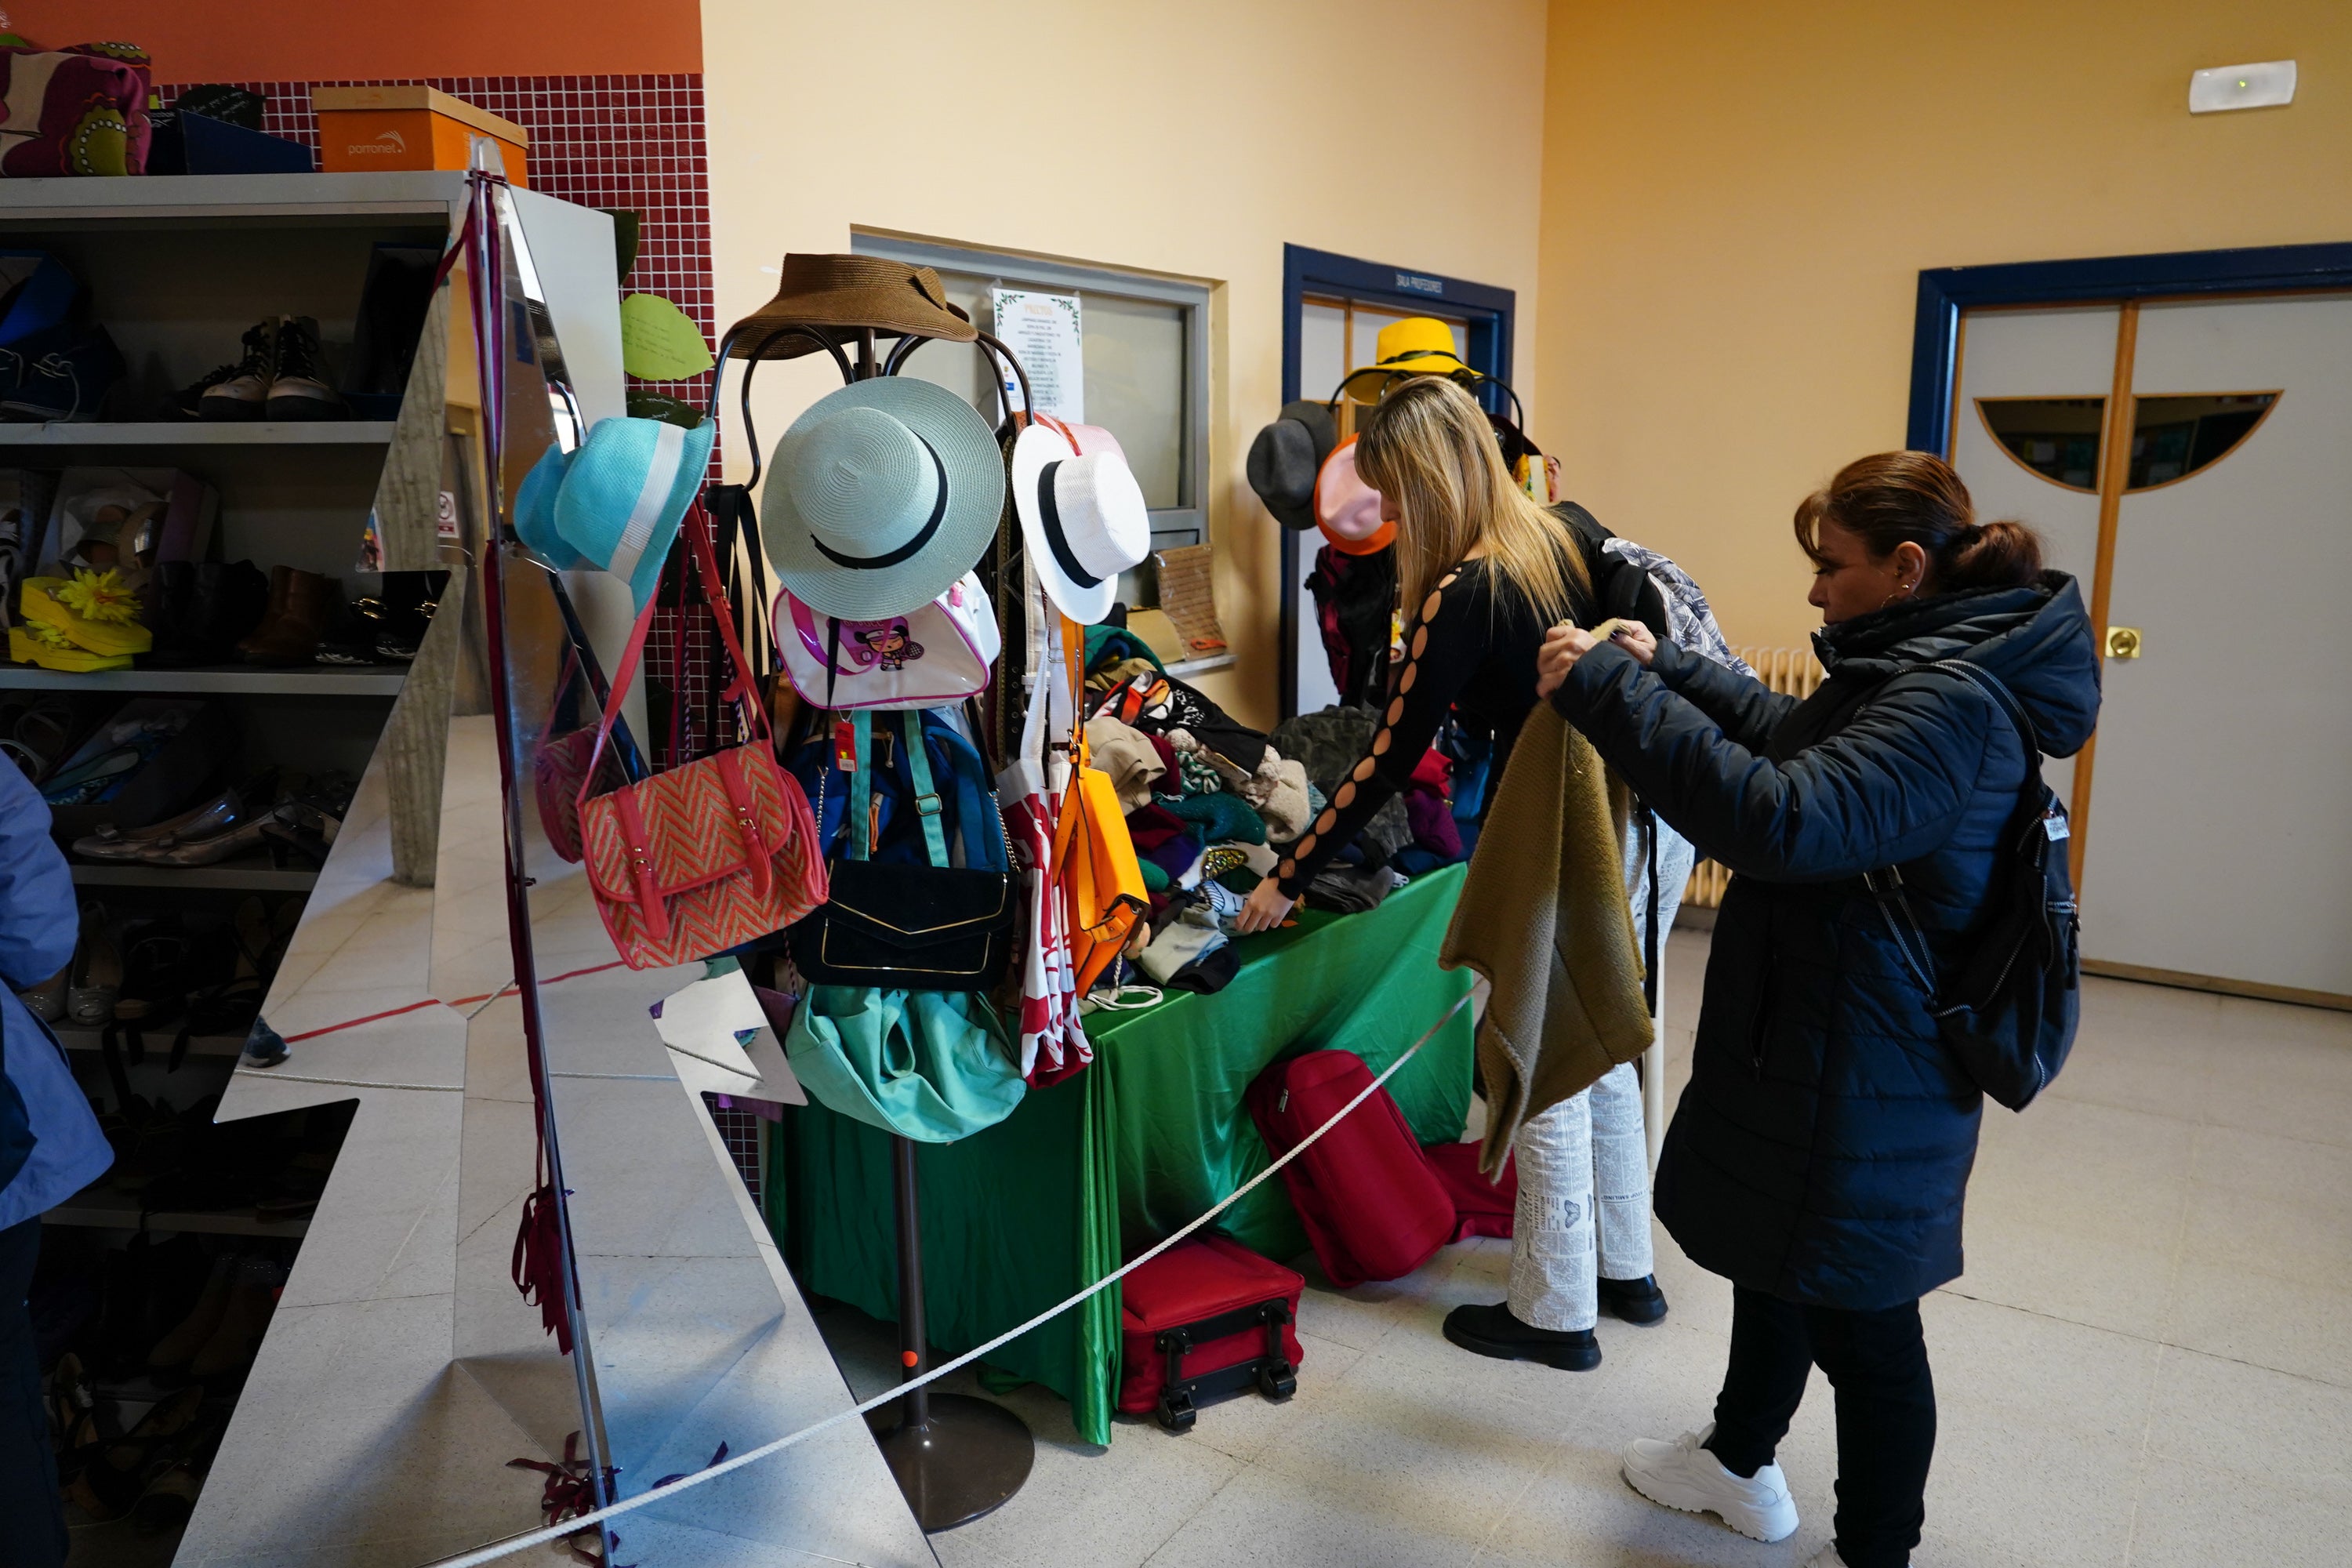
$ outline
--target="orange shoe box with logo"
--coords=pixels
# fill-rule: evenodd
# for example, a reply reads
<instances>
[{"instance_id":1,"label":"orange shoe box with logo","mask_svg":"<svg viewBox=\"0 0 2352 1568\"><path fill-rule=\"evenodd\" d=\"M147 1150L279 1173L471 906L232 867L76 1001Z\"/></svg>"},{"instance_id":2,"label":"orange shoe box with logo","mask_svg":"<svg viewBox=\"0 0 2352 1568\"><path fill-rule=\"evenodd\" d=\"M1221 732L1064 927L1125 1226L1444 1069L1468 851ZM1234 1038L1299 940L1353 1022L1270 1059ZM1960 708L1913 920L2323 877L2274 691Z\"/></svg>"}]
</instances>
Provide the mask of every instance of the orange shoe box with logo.
<instances>
[{"instance_id":1,"label":"orange shoe box with logo","mask_svg":"<svg viewBox=\"0 0 2352 1568\"><path fill-rule=\"evenodd\" d=\"M484 134L498 141L510 182L525 185L528 133L522 127L427 85L322 87L312 89L320 141L321 169L329 173L467 169L472 137Z\"/></svg>"}]
</instances>

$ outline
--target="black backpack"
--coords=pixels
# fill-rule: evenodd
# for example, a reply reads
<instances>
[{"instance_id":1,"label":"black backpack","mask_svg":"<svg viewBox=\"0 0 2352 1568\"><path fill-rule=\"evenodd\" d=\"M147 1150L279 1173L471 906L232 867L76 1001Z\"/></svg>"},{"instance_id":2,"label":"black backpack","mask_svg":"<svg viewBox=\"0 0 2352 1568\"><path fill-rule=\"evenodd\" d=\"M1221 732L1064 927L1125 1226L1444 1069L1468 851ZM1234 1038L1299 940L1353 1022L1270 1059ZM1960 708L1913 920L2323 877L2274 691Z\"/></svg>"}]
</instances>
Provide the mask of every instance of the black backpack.
<instances>
[{"instance_id":1,"label":"black backpack","mask_svg":"<svg viewBox=\"0 0 2352 1568\"><path fill-rule=\"evenodd\" d=\"M1958 674L1994 698L2023 741L2030 769L1991 885L1990 919L1955 975L1939 986L1927 938L1904 894L1899 872L1891 866L1864 876L1897 946L1927 993L1943 1037L1982 1090L2012 1110L2021 1110L2063 1068L2077 1033L2080 971L2078 910L2063 847L2069 832L2065 809L2042 779L2038 734L2005 683L1977 666L1949 658L1918 668Z\"/></svg>"}]
</instances>

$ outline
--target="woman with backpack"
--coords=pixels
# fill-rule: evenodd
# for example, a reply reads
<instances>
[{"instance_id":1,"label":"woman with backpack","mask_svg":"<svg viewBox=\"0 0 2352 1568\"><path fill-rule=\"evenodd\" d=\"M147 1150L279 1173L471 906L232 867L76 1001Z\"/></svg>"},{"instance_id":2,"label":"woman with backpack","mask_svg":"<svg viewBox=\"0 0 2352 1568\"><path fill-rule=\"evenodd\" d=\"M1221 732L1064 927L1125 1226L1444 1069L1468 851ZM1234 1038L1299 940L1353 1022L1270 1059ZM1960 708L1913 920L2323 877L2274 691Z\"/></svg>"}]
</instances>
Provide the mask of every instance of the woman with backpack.
<instances>
[{"instance_id":1,"label":"woman with backpack","mask_svg":"<svg viewBox=\"0 0 2352 1568\"><path fill-rule=\"evenodd\" d=\"M1670 1126L1654 1188L1657 1215L1694 1261L1735 1284L1729 1364L1711 1424L1672 1441L1635 1440L1622 1456L1625 1479L1653 1501L1717 1515L1748 1536L1779 1542L1797 1529L1797 1512L1774 1454L1817 1363L1835 1389L1840 1451L1835 1538L1814 1568L1901 1568L1919 1536L1937 1415L1917 1300L1962 1271L1961 1205L1978 1140L1983 1092L1941 1035L1898 917L1864 879L1901 896L1938 973L1959 969L2005 890L2000 879L2038 761L1996 691L2011 695L2044 752L2071 755L2091 733L2100 697L2092 631L2074 579L2042 568L2038 540L2018 522L1978 523L1959 476L1932 455L1895 451L1856 460L1796 510L1797 541L1813 563L1824 683L1801 703L1634 628L1608 642L1556 627L1540 653L1538 688L1671 826L1735 872L1715 926L1690 1081ZM1976 675L1922 668L1953 658Z\"/></svg>"}]
</instances>

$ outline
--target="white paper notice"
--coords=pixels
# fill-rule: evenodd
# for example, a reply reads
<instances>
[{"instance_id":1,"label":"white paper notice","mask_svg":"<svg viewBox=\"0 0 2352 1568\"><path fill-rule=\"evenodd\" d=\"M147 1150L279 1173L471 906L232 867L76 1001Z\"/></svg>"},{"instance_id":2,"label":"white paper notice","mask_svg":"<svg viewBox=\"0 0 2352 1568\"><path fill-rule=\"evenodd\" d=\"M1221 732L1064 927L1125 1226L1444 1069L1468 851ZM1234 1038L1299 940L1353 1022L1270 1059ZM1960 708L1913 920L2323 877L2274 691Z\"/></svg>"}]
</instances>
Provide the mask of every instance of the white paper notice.
<instances>
[{"instance_id":1,"label":"white paper notice","mask_svg":"<svg viewBox=\"0 0 2352 1568\"><path fill-rule=\"evenodd\" d=\"M992 290L997 336L1005 342L1021 362L1037 402L1037 411L1073 424L1085 423L1081 302L1077 295L998 289ZM1019 388L1009 377L1004 389L1008 406L1019 407Z\"/></svg>"}]
</instances>

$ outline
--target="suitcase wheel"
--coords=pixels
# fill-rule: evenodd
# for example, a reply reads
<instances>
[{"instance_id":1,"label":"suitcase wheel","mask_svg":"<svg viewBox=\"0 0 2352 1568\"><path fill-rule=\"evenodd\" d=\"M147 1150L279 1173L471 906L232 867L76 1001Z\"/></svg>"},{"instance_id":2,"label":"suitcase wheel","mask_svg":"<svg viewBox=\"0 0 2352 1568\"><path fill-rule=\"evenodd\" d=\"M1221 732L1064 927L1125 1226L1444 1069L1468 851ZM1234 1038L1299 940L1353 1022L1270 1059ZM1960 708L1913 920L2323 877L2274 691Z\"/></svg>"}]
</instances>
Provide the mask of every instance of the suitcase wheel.
<instances>
[{"instance_id":1,"label":"suitcase wheel","mask_svg":"<svg viewBox=\"0 0 2352 1568\"><path fill-rule=\"evenodd\" d=\"M1190 1430L1196 1422L1198 1413L1189 1394L1179 1393L1163 1395L1155 1407L1155 1419L1163 1429L1172 1434L1181 1434Z\"/></svg>"},{"instance_id":2,"label":"suitcase wheel","mask_svg":"<svg viewBox=\"0 0 2352 1568\"><path fill-rule=\"evenodd\" d=\"M1267 1399L1277 1402L1286 1400L1295 1394L1297 1386L1296 1369L1285 1361L1272 1361L1261 1366L1256 1376L1260 1392Z\"/></svg>"}]
</instances>

